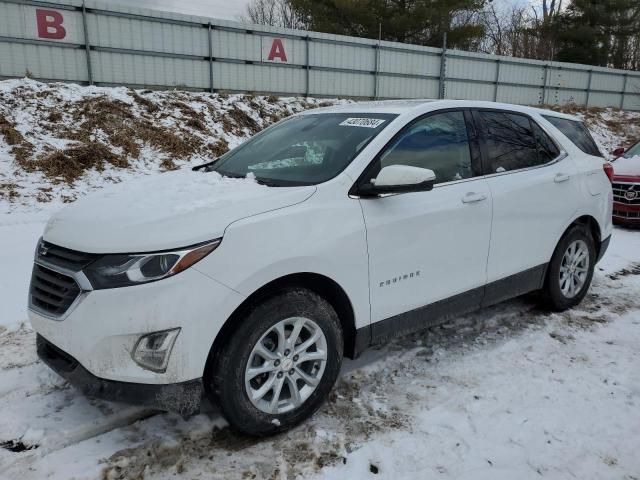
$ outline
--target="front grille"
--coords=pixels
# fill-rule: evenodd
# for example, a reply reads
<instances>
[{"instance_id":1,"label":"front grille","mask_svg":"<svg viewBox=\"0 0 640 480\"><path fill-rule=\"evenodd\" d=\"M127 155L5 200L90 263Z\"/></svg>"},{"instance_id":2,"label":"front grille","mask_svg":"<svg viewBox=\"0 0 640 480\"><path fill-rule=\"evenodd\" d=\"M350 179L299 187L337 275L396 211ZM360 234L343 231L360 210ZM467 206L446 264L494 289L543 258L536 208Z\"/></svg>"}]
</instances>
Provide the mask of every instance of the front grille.
<instances>
[{"instance_id":1,"label":"front grille","mask_svg":"<svg viewBox=\"0 0 640 480\"><path fill-rule=\"evenodd\" d=\"M613 183L612 187L613 191L614 201L620 203L632 205L640 205L640 183Z\"/></svg>"},{"instance_id":2,"label":"front grille","mask_svg":"<svg viewBox=\"0 0 640 480\"><path fill-rule=\"evenodd\" d=\"M41 240L36 253L36 258L52 265L76 272L81 270L99 257L99 255L80 252L55 245Z\"/></svg>"},{"instance_id":3,"label":"front grille","mask_svg":"<svg viewBox=\"0 0 640 480\"><path fill-rule=\"evenodd\" d=\"M30 302L32 306L44 312L53 316L59 316L65 313L82 291L72 277L58 272L38 264L34 264L31 281L30 290Z\"/></svg>"}]
</instances>

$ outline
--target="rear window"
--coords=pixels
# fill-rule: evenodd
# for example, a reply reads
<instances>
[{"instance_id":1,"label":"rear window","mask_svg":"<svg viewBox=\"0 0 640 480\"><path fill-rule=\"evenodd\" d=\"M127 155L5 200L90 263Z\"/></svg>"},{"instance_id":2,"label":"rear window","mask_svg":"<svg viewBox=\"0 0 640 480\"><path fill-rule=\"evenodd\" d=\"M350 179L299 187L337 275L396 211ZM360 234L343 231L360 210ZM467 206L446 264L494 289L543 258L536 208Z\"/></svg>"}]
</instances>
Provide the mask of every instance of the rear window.
<instances>
[{"instance_id":1,"label":"rear window","mask_svg":"<svg viewBox=\"0 0 640 480\"><path fill-rule=\"evenodd\" d=\"M590 155L601 157L603 157L586 126L582 122L546 115L543 117L558 129L582 151Z\"/></svg>"}]
</instances>

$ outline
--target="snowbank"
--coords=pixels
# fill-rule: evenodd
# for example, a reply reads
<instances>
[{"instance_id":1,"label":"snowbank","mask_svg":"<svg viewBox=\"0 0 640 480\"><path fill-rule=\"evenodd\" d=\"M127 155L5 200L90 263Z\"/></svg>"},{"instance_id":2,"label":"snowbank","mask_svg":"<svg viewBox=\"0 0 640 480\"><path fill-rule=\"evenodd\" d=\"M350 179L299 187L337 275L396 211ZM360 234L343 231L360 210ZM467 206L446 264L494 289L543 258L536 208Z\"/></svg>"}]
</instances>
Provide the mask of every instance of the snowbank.
<instances>
[{"instance_id":1,"label":"snowbank","mask_svg":"<svg viewBox=\"0 0 640 480\"><path fill-rule=\"evenodd\" d=\"M46 84L28 79L0 81L0 213L27 211L50 211L106 184L117 183L133 178L207 162L219 156L269 125L287 116L304 110L344 102L337 100L321 100L310 98L281 98L270 96L210 94L196 92L135 90L124 88L87 87L71 84Z\"/></svg>"}]
</instances>

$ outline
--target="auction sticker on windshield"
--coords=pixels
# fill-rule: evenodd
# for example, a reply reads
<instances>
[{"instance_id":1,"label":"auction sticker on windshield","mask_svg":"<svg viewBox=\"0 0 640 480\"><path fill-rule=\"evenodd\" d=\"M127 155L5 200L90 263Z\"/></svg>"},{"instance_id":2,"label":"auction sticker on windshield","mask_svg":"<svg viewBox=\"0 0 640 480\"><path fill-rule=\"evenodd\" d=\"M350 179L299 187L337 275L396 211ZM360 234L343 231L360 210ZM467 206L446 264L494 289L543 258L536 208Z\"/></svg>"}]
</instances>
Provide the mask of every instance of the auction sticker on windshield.
<instances>
[{"instance_id":1,"label":"auction sticker on windshield","mask_svg":"<svg viewBox=\"0 0 640 480\"><path fill-rule=\"evenodd\" d=\"M386 121L382 119L370 118L348 118L339 124L342 126L348 126L370 128L374 128L374 129L378 127Z\"/></svg>"}]
</instances>

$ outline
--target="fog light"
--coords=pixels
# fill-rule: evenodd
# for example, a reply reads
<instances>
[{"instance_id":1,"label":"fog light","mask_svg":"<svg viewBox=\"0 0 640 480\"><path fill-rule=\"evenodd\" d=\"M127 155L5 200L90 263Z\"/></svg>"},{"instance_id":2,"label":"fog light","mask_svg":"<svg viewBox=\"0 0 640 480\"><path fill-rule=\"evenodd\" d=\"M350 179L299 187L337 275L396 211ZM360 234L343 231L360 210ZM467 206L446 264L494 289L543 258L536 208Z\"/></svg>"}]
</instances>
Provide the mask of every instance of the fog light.
<instances>
[{"instance_id":1,"label":"fog light","mask_svg":"<svg viewBox=\"0 0 640 480\"><path fill-rule=\"evenodd\" d=\"M180 328L170 330L156 332L142 336L138 341L132 353L132 357L135 362L142 367L149 370L163 374L166 370L173 346L180 331Z\"/></svg>"}]
</instances>

